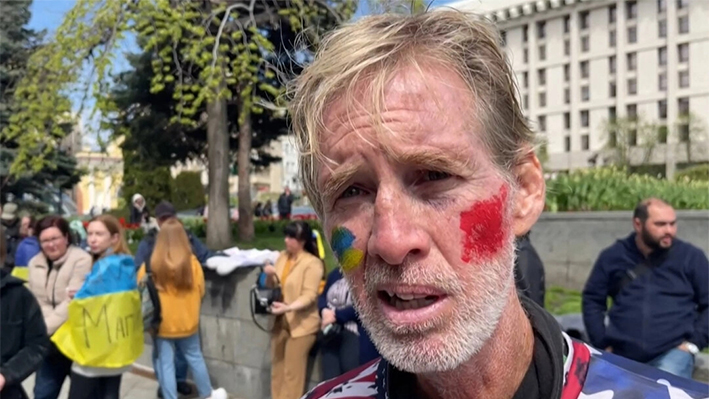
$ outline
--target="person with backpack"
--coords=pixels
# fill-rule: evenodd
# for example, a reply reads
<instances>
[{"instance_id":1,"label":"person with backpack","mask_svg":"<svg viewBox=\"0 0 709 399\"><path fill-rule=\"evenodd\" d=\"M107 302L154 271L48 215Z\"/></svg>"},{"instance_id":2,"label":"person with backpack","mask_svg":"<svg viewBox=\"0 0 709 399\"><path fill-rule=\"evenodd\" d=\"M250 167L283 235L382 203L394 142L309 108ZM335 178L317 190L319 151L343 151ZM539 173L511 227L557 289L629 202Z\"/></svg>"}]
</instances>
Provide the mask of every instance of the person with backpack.
<instances>
[{"instance_id":1,"label":"person with backpack","mask_svg":"<svg viewBox=\"0 0 709 399\"><path fill-rule=\"evenodd\" d=\"M135 269L130 251L124 237L124 233L119 221L113 215L103 214L92 219L88 225L88 243L94 264L92 272L87 278L84 284L78 292L69 290L68 295L73 298L76 293L76 299L113 293L114 289L107 289L108 284L112 287L121 286L129 289L137 289L135 282ZM73 358L69 399L119 399L122 374L130 369L130 365L115 367L84 365L82 360ZM110 356L110 352L126 350L115 344L100 354L104 356ZM139 314L139 309L135 309L135 314ZM128 260L130 265L125 265Z\"/></svg>"},{"instance_id":2,"label":"person with backpack","mask_svg":"<svg viewBox=\"0 0 709 399\"><path fill-rule=\"evenodd\" d=\"M200 398L226 399L226 392L221 388L213 390L200 345L199 324L201 301L205 291L205 283L201 264L193 253L188 236L181 222L174 217L163 222L155 241L155 246L152 254L140 268L138 274L138 281L145 285L146 276L157 290L159 305L153 307L159 310L159 315L154 315L160 321L154 338L153 355L153 362L163 397L167 399L176 399L178 394L174 368L174 361L176 347L183 354L193 375Z\"/></svg>"}]
</instances>

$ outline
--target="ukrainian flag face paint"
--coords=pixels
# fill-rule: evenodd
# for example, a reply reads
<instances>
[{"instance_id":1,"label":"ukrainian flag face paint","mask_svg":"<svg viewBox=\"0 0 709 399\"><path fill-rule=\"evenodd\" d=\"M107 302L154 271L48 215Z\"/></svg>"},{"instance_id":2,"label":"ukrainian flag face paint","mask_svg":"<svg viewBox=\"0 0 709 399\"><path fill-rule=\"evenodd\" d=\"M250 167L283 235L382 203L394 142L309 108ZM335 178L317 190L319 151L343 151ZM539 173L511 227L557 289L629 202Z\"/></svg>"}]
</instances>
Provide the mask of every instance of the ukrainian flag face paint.
<instances>
[{"instance_id":1,"label":"ukrainian flag face paint","mask_svg":"<svg viewBox=\"0 0 709 399\"><path fill-rule=\"evenodd\" d=\"M362 262L364 255L362 251L352 247L356 238L352 232L346 228L342 227L336 227L332 233L331 240L332 248L338 259L340 265L345 272L351 271L357 268Z\"/></svg>"}]
</instances>

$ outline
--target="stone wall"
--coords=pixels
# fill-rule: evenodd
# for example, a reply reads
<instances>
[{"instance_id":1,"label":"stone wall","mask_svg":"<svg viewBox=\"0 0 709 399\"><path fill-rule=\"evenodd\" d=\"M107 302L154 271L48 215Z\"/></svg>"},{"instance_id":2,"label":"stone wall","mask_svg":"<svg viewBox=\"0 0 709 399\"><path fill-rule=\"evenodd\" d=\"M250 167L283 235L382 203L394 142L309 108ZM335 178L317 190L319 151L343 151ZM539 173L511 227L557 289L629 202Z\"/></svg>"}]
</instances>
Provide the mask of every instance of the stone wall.
<instances>
[{"instance_id":1,"label":"stone wall","mask_svg":"<svg viewBox=\"0 0 709 399\"><path fill-rule=\"evenodd\" d=\"M542 259L545 267L547 286L555 285L578 290L582 289L597 257L603 249L609 246L619 238L625 238L632 230L632 212L591 212L544 214L532 230L531 241ZM678 211L678 237L695 245L709 254L709 211Z\"/></svg>"},{"instance_id":2,"label":"stone wall","mask_svg":"<svg viewBox=\"0 0 709 399\"><path fill-rule=\"evenodd\" d=\"M239 269L227 276L218 276L212 272L205 270L206 286L207 293L202 305L200 329L203 352L214 387L223 387L236 398L251 399L270 399L270 371L271 367L270 336L255 325L250 312L250 290L257 278L259 270L254 268ZM308 370L311 388L319 379L319 366L314 365L315 359L312 355ZM269 318L257 316L258 322L266 329L270 329Z\"/></svg>"}]
</instances>

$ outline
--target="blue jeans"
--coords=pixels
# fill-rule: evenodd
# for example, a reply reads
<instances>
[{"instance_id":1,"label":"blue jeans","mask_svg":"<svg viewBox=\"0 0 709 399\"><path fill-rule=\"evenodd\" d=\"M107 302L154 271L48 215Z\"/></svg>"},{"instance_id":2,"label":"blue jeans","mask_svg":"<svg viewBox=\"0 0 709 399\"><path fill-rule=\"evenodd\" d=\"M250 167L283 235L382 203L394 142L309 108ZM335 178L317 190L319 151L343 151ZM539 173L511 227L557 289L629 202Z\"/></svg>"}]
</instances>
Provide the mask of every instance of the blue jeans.
<instances>
[{"instance_id":1,"label":"blue jeans","mask_svg":"<svg viewBox=\"0 0 709 399\"><path fill-rule=\"evenodd\" d=\"M188 369L188 365L184 355L176 345L175 350L175 362L176 378L177 382L186 382L187 378Z\"/></svg>"},{"instance_id":2,"label":"blue jeans","mask_svg":"<svg viewBox=\"0 0 709 399\"><path fill-rule=\"evenodd\" d=\"M692 377L694 366L694 355L677 348L674 348L667 352L648 362L648 364L662 370L681 377L691 379Z\"/></svg>"},{"instance_id":3,"label":"blue jeans","mask_svg":"<svg viewBox=\"0 0 709 399\"><path fill-rule=\"evenodd\" d=\"M192 373L197 389L200 398L206 398L210 396L212 392L211 382L201 350L200 343L199 334L197 333L189 337L173 339L163 338L156 337L153 348L153 362L162 393L165 399L177 399L177 386L175 365L176 361L174 352L178 351L182 353Z\"/></svg>"},{"instance_id":4,"label":"blue jeans","mask_svg":"<svg viewBox=\"0 0 709 399\"><path fill-rule=\"evenodd\" d=\"M61 389L66 378L71 372L72 361L66 357L52 344L50 352L44 360L40 368L36 373L34 391L34 398L39 399L58 399Z\"/></svg>"}]
</instances>

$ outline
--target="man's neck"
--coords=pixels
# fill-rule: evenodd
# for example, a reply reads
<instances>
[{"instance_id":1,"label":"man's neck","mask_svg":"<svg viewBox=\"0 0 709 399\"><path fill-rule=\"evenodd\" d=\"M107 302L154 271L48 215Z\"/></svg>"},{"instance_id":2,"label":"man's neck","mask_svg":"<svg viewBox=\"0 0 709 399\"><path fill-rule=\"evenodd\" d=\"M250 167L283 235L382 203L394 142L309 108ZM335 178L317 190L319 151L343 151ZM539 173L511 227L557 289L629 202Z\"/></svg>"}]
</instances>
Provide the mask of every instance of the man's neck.
<instances>
[{"instance_id":1,"label":"man's neck","mask_svg":"<svg viewBox=\"0 0 709 399\"><path fill-rule=\"evenodd\" d=\"M534 344L534 336L530 322L513 287L510 291L508 302L493 335L482 349L467 362L455 369L447 372L425 374L417 376L418 385L423 397L430 399L464 399L493 398L508 399L514 396L526 373L532 360Z\"/></svg>"}]
</instances>

